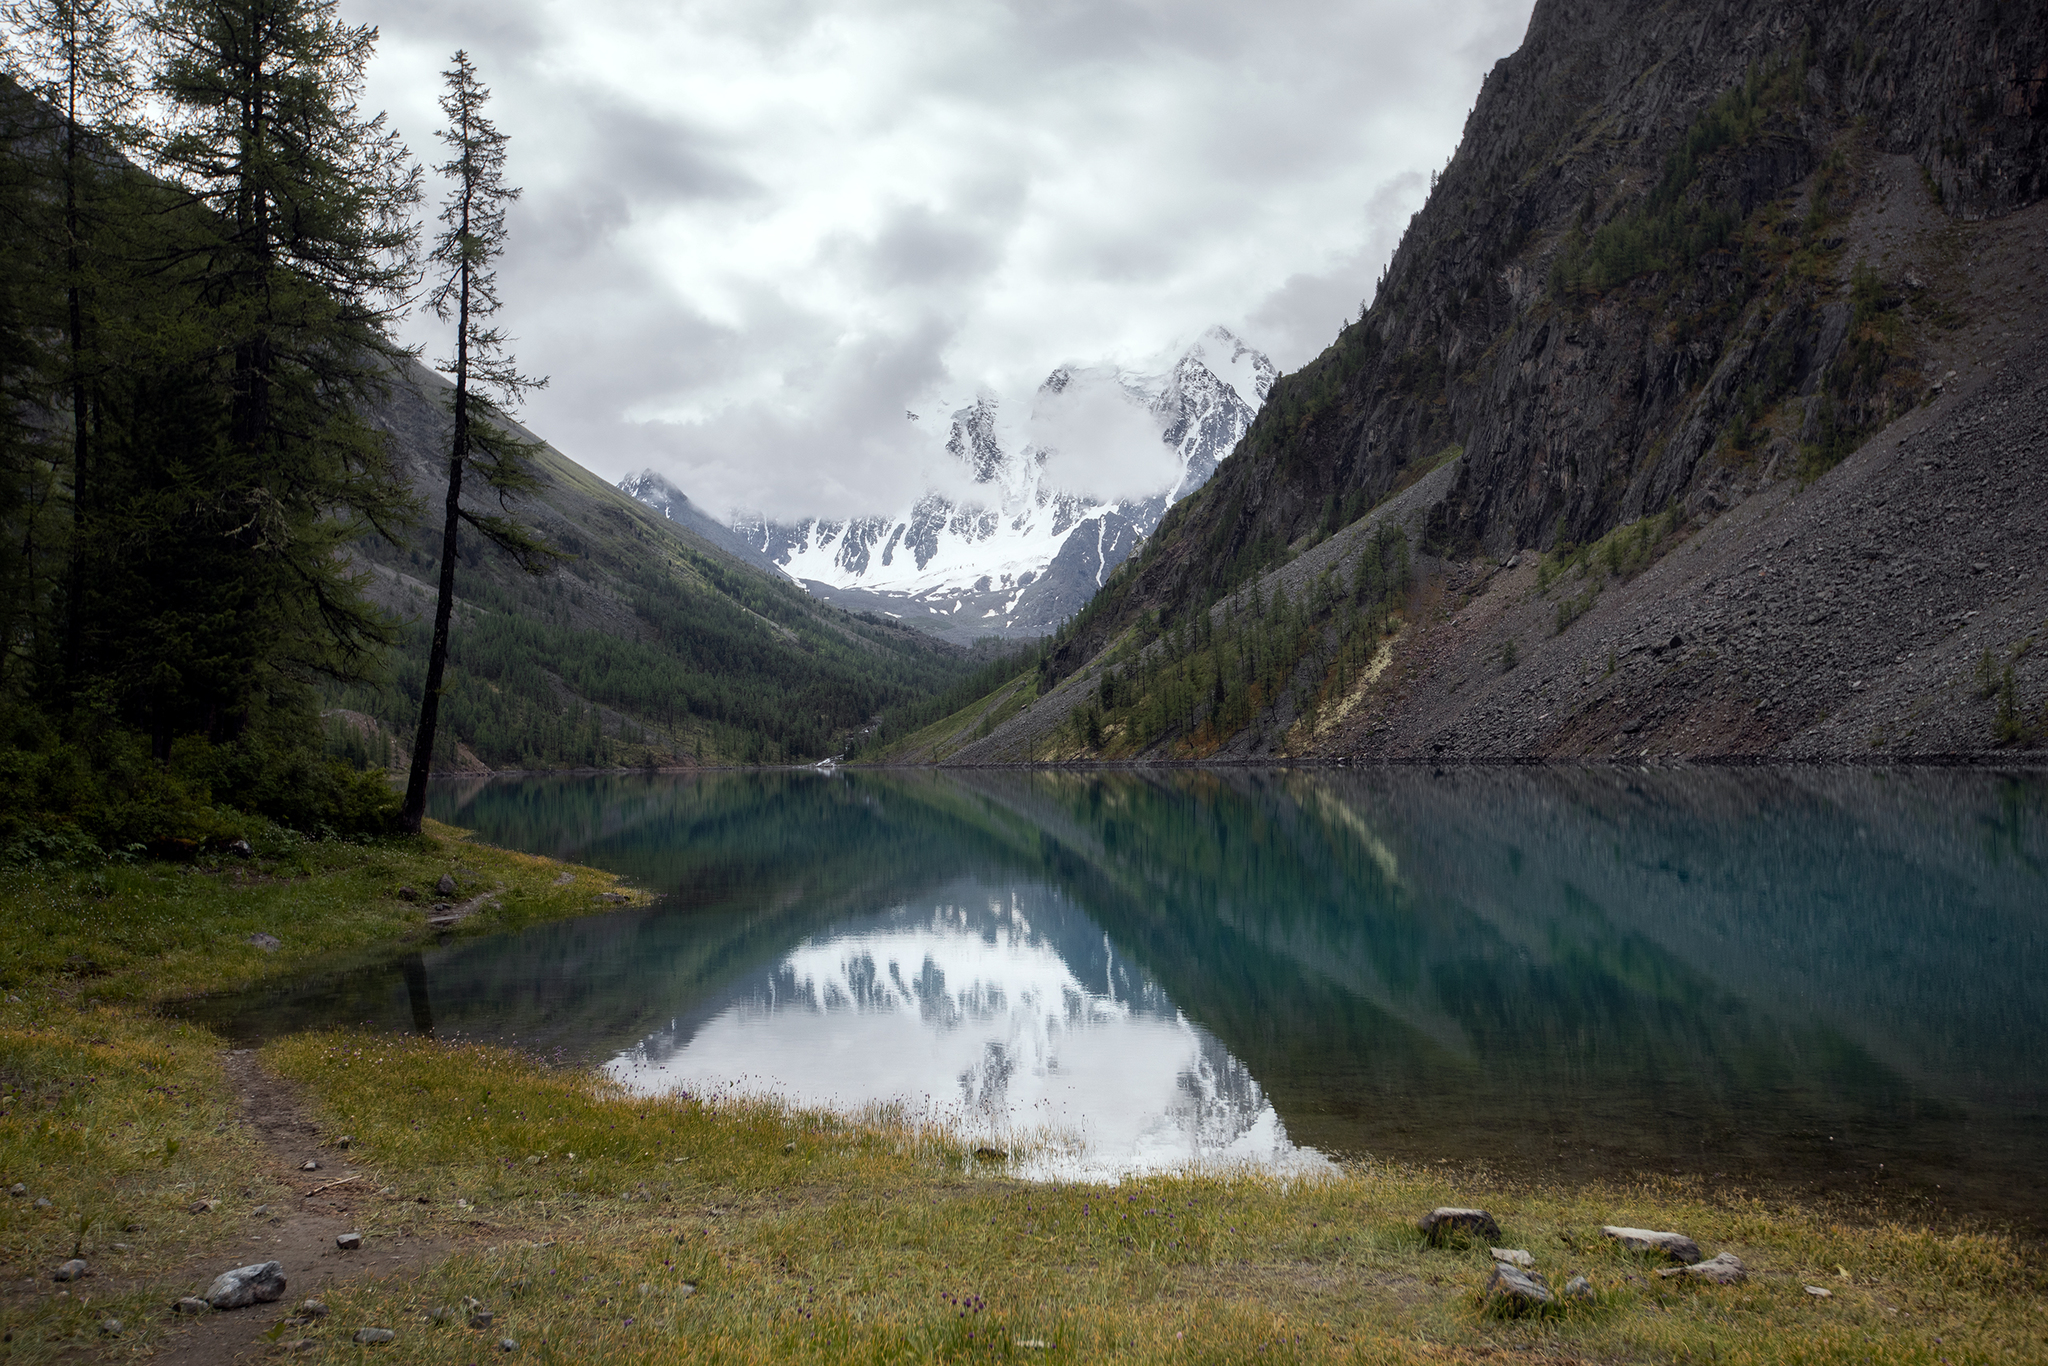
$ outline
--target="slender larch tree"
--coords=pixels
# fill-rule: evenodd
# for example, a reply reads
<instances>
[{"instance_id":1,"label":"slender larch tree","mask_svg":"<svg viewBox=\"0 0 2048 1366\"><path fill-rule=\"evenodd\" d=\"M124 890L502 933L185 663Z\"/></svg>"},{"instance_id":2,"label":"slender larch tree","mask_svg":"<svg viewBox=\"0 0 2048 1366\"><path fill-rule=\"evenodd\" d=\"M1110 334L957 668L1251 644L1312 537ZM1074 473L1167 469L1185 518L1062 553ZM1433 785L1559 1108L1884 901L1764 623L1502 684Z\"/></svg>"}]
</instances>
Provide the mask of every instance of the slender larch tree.
<instances>
[{"instance_id":1,"label":"slender larch tree","mask_svg":"<svg viewBox=\"0 0 2048 1366\"><path fill-rule=\"evenodd\" d=\"M503 410L547 381L521 374L506 348L508 338L489 321L501 307L493 262L504 252L507 208L521 192L503 183L506 138L482 112L490 97L465 51L456 51L440 104L448 125L439 135L453 154L437 171L450 182L429 261L434 281L426 302L437 318L455 323L454 354L438 364L452 379L452 425L435 618L407 788L397 823L401 831L418 832L423 817L447 669L460 531L465 523L532 573L545 573L561 555L510 514L512 500L543 486L534 462L539 446L512 434ZM499 511L484 513L462 503L465 472L470 465L495 497Z\"/></svg>"}]
</instances>

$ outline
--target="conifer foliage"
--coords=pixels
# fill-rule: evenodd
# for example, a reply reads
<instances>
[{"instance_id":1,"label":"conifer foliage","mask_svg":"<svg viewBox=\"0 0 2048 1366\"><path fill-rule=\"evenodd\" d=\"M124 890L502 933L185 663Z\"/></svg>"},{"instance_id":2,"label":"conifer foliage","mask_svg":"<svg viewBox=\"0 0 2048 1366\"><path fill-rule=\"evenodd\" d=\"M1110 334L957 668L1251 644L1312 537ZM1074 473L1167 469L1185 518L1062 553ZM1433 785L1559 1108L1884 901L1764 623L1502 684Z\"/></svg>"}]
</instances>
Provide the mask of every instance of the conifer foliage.
<instances>
[{"instance_id":1,"label":"conifer foliage","mask_svg":"<svg viewBox=\"0 0 2048 1366\"><path fill-rule=\"evenodd\" d=\"M440 104L449 126L439 134L454 155L437 170L451 182L430 260L437 275L426 302L437 318L456 323L454 352L441 366L452 378L452 426L437 602L425 684L405 799L397 821L402 830L417 832L424 814L447 663L460 529L465 522L532 572L544 572L559 555L508 514L511 500L541 486L531 459L535 447L511 434L500 421L499 401L510 404L547 381L521 374L505 349L506 337L488 321L501 307L492 262L504 251L506 208L520 192L503 184L506 138L482 112L490 96L465 51L457 51L444 78L447 87ZM478 513L462 505L465 466L471 463L497 498L501 513Z\"/></svg>"}]
</instances>

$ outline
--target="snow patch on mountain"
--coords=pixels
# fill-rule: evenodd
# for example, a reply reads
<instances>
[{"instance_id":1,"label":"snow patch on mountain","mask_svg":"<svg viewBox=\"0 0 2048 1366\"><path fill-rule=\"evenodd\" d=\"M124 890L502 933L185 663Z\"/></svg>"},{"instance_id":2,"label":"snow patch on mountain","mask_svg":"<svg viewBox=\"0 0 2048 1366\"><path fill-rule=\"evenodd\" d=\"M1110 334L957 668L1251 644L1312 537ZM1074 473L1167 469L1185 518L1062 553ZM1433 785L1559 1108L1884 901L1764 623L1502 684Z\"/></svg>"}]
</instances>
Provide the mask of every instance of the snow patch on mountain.
<instances>
[{"instance_id":1,"label":"snow patch on mountain","mask_svg":"<svg viewBox=\"0 0 2048 1366\"><path fill-rule=\"evenodd\" d=\"M1161 373L1106 366L1059 366L1025 405L1010 405L986 392L961 402L934 399L907 413L964 475L960 490L929 492L890 515L821 516L790 523L741 514L730 523L733 537L756 562L770 562L820 596L960 635L1041 635L1078 610L1157 525L1168 506L1203 485L1240 439L1270 390L1277 371L1263 354L1219 326L1208 331ZM687 500L649 471L621 481L622 491L665 510Z\"/></svg>"}]
</instances>

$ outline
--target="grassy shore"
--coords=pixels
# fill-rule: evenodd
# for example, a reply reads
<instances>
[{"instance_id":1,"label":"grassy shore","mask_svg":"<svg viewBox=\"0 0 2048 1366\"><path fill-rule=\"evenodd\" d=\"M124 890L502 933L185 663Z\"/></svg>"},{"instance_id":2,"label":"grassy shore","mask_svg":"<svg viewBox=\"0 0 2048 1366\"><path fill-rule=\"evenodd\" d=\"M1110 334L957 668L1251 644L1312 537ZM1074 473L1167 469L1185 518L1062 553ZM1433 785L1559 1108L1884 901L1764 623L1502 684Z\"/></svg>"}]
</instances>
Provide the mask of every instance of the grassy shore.
<instances>
[{"instance_id":1,"label":"grassy shore","mask_svg":"<svg viewBox=\"0 0 2048 1366\"><path fill-rule=\"evenodd\" d=\"M325 1136L353 1135L350 1157L380 1184L360 1223L367 1243L423 1236L445 1251L401 1280L360 1279L327 1295L332 1313L306 1333L322 1358L461 1363L482 1360L510 1335L521 1361L1480 1361L1526 1351L1547 1359L1716 1362L2032 1362L2048 1357L2048 1279L2027 1250L1995 1236L1852 1224L1780 1203L1707 1198L1682 1183L1565 1188L1478 1186L1422 1171L1366 1166L1291 1184L1244 1174L1145 1179L1118 1185L1025 1185L944 1132L738 1103L632 1098L600 1078L481 1044L359 1034L317 1034L272 1044L261 1061L294 1085ZM460 898L496 891L461 928L464 934L590 911L614 887L608 875L472 845L439 827L420 840L349 846L273 836L245 860L9 874L0 901L0 1182L30 1189L0 1200L1 1359L146 1354L197 1260L232 1257L232 1221L189 1211L195 1199L244 1189L259 1143L237 1120L218 1038L158 1013L164 1000L295 973L426 935L423 906L396 893L455 875ZM1437 1204L1484 1204L1555 1286L1583 1272L1598 1292L1592 1303L1536 1318L1498 1318L1482 1304L1487 1248L1426 1248L1413 1219ZM1750 1267L1745 1285L1673 1282L1596 1234L1605 1222L1681 1230ZM79 1250L103 1270L75 1296L50 1292L49 1269ZM426 1317L468 1297L496 1311L489 1334ZM367 1323L398 1330L390 1346L362 1349L348 1338ZM133 1326L119 1342L94 1336L109 1312Z\"/></svg>"}]
</instances>

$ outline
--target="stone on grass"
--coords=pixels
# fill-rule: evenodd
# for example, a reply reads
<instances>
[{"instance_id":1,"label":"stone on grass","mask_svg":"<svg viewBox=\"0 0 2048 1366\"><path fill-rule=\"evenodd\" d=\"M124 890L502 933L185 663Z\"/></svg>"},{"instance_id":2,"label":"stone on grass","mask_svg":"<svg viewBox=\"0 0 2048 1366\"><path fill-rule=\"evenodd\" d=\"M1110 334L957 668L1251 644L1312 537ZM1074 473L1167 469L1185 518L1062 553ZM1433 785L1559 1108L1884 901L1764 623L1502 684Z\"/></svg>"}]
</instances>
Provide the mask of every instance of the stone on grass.
<instances>
[{"instance_id":1,"label":"stone on grass","mask_svg":"<svg viewBox=\"0 0 2048 1366\"><path fill-rule=\"evenodd\" d=\"M345 1134L338 1137L334 1142L334 1146L340 1150L346 1150L350 1148L352 1144L352 1135Z\"/></svg>"},{"instance_id":2,"label":"stone on grass","mask_svg":"<svg viewBox=\"0 0 2048 1366\"><path fill-rule=\"evenodd\" d=\"M9 1192L10 1196L18 1198L27 1196L28 1189L24 1183L18 1182L9 1187Z\"/></svg>"},{"instance_id":3,"label":"stone on grass","mask_svg":"<svg viewBox=\"0 0 2048 1366\"><path fill-rule=\"evenodd\" d=\"M301 1164L300 1170L309 1172L319 1170L321 1165L317 1159L309 1159Z\"/></svg>"},{"instance_id":4,"label":"stone on grass","mask_svg":"<svg viewBox=\"0 0 2048 1366\"><path fill-rule=\"evenodd\" d=\"M123 1333L125 1326L122 1320L110 1317L101 1321L99 1328L102 1334L111 1337L119 1337Z\"/></svg>"},{"instance_id":5,"label":"stone on grass","mask_svg":"<svg viewBox=\"0 0 2048 1366\"><path fill-rule=\"evenodd\" d=\"M1816 1298L1830 1298L1833 1294L1829 1288L1811 1285L1807 1285L1803 1287L1807 1294Z\"/></svg>"},{"instance_id":6,"label":"stone on grass","mask_svg":"<svg viewBox=\"0 0 2048 1366\"><path fill-rule=\"evenodd\" d=\"M1419 1219L1417 1227L1431 1245L1439 1245L1455 1234L1482 1237L1494 1242L1500 1238L1500 1228L1490 1213L1480 1209L1450 1207L1440 1207Z\"/></svg>"},{"instance_id":7,"label":"stone on grass","mask_svg":"<svg viewBox=\"0 0 2048 1366\"><path fill-rule=\"evenodd\" d=\"M519 1345L516 1340L509 1337L499 1339L497 1346L501 1352L510 1353L515 1352Z\"/></svg>"},{"instance_id":8,"label":"stone on grass","mask_svg":"<svg viewBox=\"0 0 2048 1366\"><path fill-rule=\"evenodd\" d=\"M473 1308L469 1315L468 1324L470 1328L480 1330L489 1328L494 1320L493 1311L487 1307L479 1305Z\"/></svg>"},{"instance_id":9,"label":"stone on grass","mask_svg":"<svg viewBox=\"0 0 2048 1366\"><path fill-rule=\"evenodd\" d=\"M266 952L274 952L281 947L281 940L276 937L265 932L252 933L248 938L248 942Z\"/></svg>"},{"instance_id":10,"label":"stone on grass","mask_svg":"<svg viewBox=\"0 0 2048 1366\"><path fill-rule=\"evenodd\" d=\"M370 1345L394 1342L397 1335L394 1330L378 1327L363 1327L356 1332L353 1339L356 1343Z\"/></svg>"},{"instance_id":11,"label":"stone on grass","mask_svg":"<svg viewBox=\"0 0 2048 1366\"><path fill-rule=\"evenodd\" d=\"M175 1301L171 1307L174 1313L197 1315L207 1312L210 1307L206 1300L193 1296L185 1296Z\"/></svg>"},{"instance_id":12,"label":"stone on grass","mask_svg":"<svg viewBox=\"0 0 2048 1366\"><path fill-rule=\"evenodd\" d=\"M1533 1269L1533 1256L1525 1250L1494 1247L1489 1249L1491 1255L1497 1263L1505 1262L1526 1270Z\"/></svg>"},{"instance_id":13,"label":"stone on grass","mask_svg":"<svg viewBox=\"0 0 2048 1366\"><path fill-rule=\"evenodd\" d=\"M697 1287L695 1283L687 1282L683 1282L680 1286L677 1292L679 1298L685 1298L693 1295L696 1291Z\"/></svg>"},{"instance_id":14,"label":"stone on grass","mask_svg":"<svg viewBox=\"0 0 2048 1366\"><path fill-rule=\"evenodd\" d=\"M82 1259L75 1258L66 1261L53 1270L51 1277L54 1282L70 1282L91 1276L93 1273L88 1263Z\"/></svg>"},{"instance_id":15,"label":"stone on grass","mask_svg":"<svg viewBox=\"0 0 2048 1366\"><path fill-rule=\"evenodd\" d=\"M358 1250L362 1245L362 1235L357 1231L351 1231L337 1235L335 1241L338 1248L345 1251Z\"/></svg>"},{"instance_id":16,"label":"stone on grass","mask_svg":"<svg viewBox=\"0 0 2048 1366\"><path fill-rule=\"evenodd\" d=\"M1603 1226L1601 1232L1604 1236L1616 1240L1628 1251L1659 1253L1676 1262L1691 1264L1701 1261L1703 1254L1695 1241L1682 1233L1654 1231L1629 1227Z\"/></svg>"},{"instance_id":17,"label":"stone on grass","mask_svg":"<svg viewBox=\"0 0 2048 1366\"><path fill-rule=\"evenodd\" d=\"M47 1197L39 1197L34 1203L34 1208L39 1209L48 1209L53 1207L53 1202Z\"/></svg>"},{"instance_id":18,"label":"stone on grass","mask_svg":"<svg viewBox=\"0 0 2048 1366\"><path fill-rule=\"evenodd\" d=\"M1659 1277L1683 1276L1725 1285L1738 1283L1746 1279L1746 1269L1740 1259L1731 1253L1723 1252L1712 1259L1687 1266L1666 1269L1658 1272Z\"/></svg>"},{"instance_id":19,"label":"stone on grass","mask_svg":"<svg viewBox=\"0 0 2048 1366\"><path fill-rule=\"evenodd\" d=\"M272 1260L235 1268L221 1273L208 1289L204 1300L215 1309L227 1310L276 1301L283 1296L287 1284L281 1261Z\"/></svg>"},{"instance_id":20,"label":"stone on grass","mask_svg":"<svg viewBox=\"0 0 2048 1366\"><path fill-rule=\"evenodd\" d=\"M444 897L455 895L457 891L457 882L451 874L443 873L436 884L436 893Z\"/></svg>"},{"instance_id":21,"label":"stone on grass","mask_svg":"<svg viewBox=\"0 0 2048 1366\"><path fill-rule=\"evenodd\" d=\"M192 1202L187 1208L187 1212L191 1214L211 1213L220 1203L218 1199L204 1198Z\"/></svg>"},{"instance_id":22,"label":"stone on grass","mask_svg":"<svg viewBox=\"0 0 2048 1366\"><path fill-rule=\"evenodd\" d=\"M1565 1286L1562 1293L1565 1299L1577 1302L1591 1302L1594 1298L1594 1292L1588 1279L1582 1275L1572 1277Z\"/></svg>"},{"instance_id":23,"label":"stone on grass","mask_svg":"<svg viewBox=\"0 0 2048 1366\"><path fill-rule=\"evenodd\" d=\"M1554 1304L1555 1297L1540 1276L1507 1263L1496 1263L1485 1292L1486 1305L1495 1312L1516 1315Z\"/></svg>"}]
</instances>

